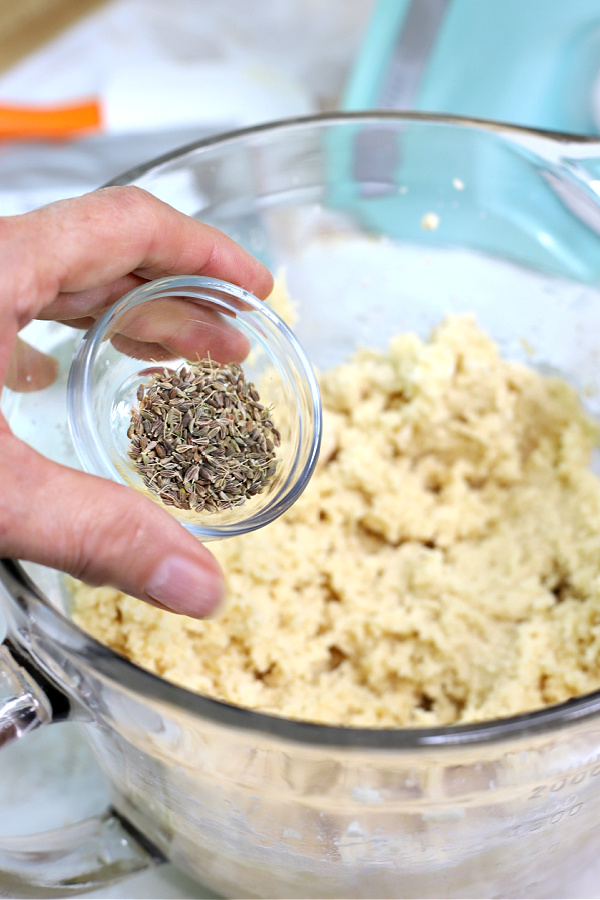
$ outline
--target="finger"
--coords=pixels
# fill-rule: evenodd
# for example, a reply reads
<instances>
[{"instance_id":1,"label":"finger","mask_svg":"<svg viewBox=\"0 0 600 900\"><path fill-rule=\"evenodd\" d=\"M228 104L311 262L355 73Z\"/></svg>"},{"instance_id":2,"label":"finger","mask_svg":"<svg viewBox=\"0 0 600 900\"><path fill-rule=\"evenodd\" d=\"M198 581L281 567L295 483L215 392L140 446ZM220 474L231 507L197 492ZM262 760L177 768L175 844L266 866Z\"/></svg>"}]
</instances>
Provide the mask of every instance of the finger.
<instances>
[{"instance_id":1,"label":"finger","mask_svg":"<svg viewBox=\"0 0 600 900\"><path fill-rule=\"evenodd\" d=\"M60 319L56 320L58 323L77 329L87 330L95 324L96 319L91 316L72 319L68 319L64 320Z\"/></svg>"},{"instance_id":2,"label":"finger","mask_svg":"<svg viewBox=\"0 0 600 900\"><path fill-rule=\"evenodd\" d=\"M166 358L181 356L192 361L209 355L218 362L241 362L250 350L249 340L235 326L235 320L228 320L216 310L197 302L170 298L157 300L134 308L121 316L115 324L115 333L110 335L112 343L123 352L146 359L152 358L152 348L159 344L167 354ZM149 344L149 350L144 351L143 344Z\"/></svg>"},{"instance_id":3,"label":"finger","mask_svg":"<svg viewBox=\"0 0 600 900\"><path fill-rule=\"evenodd\" d=\"M21 392L29 392L43 389L49 386L55 381L58 374L58 362L52 357L36 349L21 339L17 338L8 369L5 383L9 389Z\"/></svg>"},{"instance_id":4,"label":"finger","mask_svg":"<svg viewBox=\"0 0 600 900\"><path fill-rule=\"evenodd\" d=\"M136 288L148 283L148 280L132 274L128 274L107 285L102 285L85 291L69 292L60 293L57 298L38 314L37 318L44 320L58 320L67 323L87 318L95 319L112 306L127 293ZM81 316L81 309L86 310L86 317Z\"/></svg>"},{"instance_id":5,"label":"finger","mask_svg":"<svg viewBox=\"0 0 600 900\"><path fill-rule=\"evenodd\" d=\"M216 310L201 306L193 301L177 300L165 298L132 310L120 317L118 324L118 332L110 335L111 344L122 353L136 359L163 361L179 357L194 361L210 355L214 360L222 362L243 362L250 350L249 340ZM60 321L74 328L88 329L94 325L95 319L90 317Z\"/></svg>"},{"instance_id":6,"label":"finger","mask_svg":"<svg viewBox=\"0 0 600 900\"><path fill-rule=\"evenodd\" d=\"M181 357L194 361L210 355L214 360L221 362L243 362L250 350L250 343L246 336L216 310L200 306L193 301L162 299L136 308L121 316L117 325L118 331L109 335L112 345L122 353L136 359L161 361ZM96 321L91 317L62 321L72 327L89 329Z\"/></svg>"},{"instance_id":7,"label":"finger","mask_svg":"<svg viewBox=\"0 0 600 900\"><path fill-rule=\"evenodd\" d=\"M88 291L65 293L60 294L58 298L37 315L37 319L57 321L75 327L87 328L93 322L127 293L142 285L149 284L148 280L134 275L130 275L117 280L110 285L102 286ZM233 300L239 309L249 309L248 305L240 300ZM87 316L81 316L80 312L84 307L87 311Z\"/></svg>"},{"instance_id":8,"label":"finger","mask_svg":"<svg viewBox=\"0 0 600 900\"><path fill-rule=\"evenodd\" d=\"M183 526L151 500L126 487L51 462L7 432L3 434L2 487L0 491L0 551L3 555L32 561L64 571L92 585L110 585L124 592L173 611L198 618L213 612L223 595L223 579L216 560Z\"/></svg>"},{"instance_id":9,"label":"finger","mask_svg":"<svg viewBox=\"0 0 600 900\"><path fill-rule=\"evenodd\" d=\"M181 213L144 191L133 187L112 187L66 201L61 201L12 219L13 230L12 241L16 240L20 265L25 262L35 284L25 283L27 294L21 293L20 302L21 314L33 318L49 306L57 318L77 318L88 314L85 292L80 298L81 307L64 316L58 295L64 292L84 292L101 285L109 285L131 272L145 279L177 274L203 274L220 278L243 287L263 300L272 288L272 277L265 267L222 232Z\"/></svg>"}]
</instances>

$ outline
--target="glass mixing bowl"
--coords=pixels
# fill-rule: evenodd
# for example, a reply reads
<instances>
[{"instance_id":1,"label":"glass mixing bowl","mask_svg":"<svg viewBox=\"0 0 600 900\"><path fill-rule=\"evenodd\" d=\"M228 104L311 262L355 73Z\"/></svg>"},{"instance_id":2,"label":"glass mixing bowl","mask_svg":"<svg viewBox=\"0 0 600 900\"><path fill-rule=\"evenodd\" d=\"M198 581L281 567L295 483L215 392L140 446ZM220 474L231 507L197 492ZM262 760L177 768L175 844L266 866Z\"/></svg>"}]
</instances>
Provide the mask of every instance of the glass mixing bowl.
<instances>
[{"instance_id":1,"label":"glass mixing bowl","mask_svg":"<svg viewBox=\"0 0 600 900\"><path fill-rule=\"evenodd\" d=\"M598 856L594 836L600 814L600 692L525 715L480 724L417 730L331 727L287 720L242 709L188 692L146 672L91 639L69 620L68 594L57 572L8 560L1 567L8 635L0 651L0 745L38 726L65 719L78 720L113 790L113 808L102 817L31 841L0 841L0 882L47 896L98 884L167 858L223 896L290 897L447 897L542 896ZM316 368L324 369L346 358L358 344L384 347L390 334L408 329L423 335L447 312L473 312L508 356L560 374L578 388L591 415L600 416L600 203L600 144L591 139L542 133L504 125L414 114L331 114L262 126L196 144L125 175L118 184L135 183L190 214L222 228L276 271L283 268L299 314L294 330ZM41 395L4 396L10 420L17 433L71 465L77 461L66 427L65 378L75 346L61 326L35 323L28 336L61 360L63 378Z\"/></svg>"}]
</instances>

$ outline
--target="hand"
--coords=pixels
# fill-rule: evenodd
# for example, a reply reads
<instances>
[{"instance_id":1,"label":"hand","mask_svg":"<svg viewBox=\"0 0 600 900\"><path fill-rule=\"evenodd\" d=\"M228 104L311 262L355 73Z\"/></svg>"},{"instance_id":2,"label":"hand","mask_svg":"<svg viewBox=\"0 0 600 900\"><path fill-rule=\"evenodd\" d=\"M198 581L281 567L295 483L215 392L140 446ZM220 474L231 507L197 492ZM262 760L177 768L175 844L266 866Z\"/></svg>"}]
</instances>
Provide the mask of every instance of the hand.
<instances>
[{"instance_id":1,"label":"hand","mask_svg":"<svg viewBox=\"0 0 600 900\"><path fill-rule=\"evenodd\" d=\"M272 288L272 277L263 266L222 233L180 213L138 188L107 188L85 196L52 204L21 216L0 219L0 266L4 277L0 303L0 379L14 389L29 390L49 385L56 376L55 360L29 348L17 334L31 319L50 319L87 328L99 314L132 288L153 278L177 274L214 276L238 284L264 300ZM53 463L14 436L0 416L0 438L3 454L0 475L0 555L44 564L68 573L92 585L109 585L166 609L199 618L213 611L223 595L223 577L213 556L168 513L130 488ZM169 300L168 330L155 330L149 321L147 340L180 351L211 344L205 326L190 324L190 303ZM244 347L235 345L235 332L232 328L232 356L243 356ZM122 335L123 348L137 354L128 334Z\"/></svg>"}]
</instances>

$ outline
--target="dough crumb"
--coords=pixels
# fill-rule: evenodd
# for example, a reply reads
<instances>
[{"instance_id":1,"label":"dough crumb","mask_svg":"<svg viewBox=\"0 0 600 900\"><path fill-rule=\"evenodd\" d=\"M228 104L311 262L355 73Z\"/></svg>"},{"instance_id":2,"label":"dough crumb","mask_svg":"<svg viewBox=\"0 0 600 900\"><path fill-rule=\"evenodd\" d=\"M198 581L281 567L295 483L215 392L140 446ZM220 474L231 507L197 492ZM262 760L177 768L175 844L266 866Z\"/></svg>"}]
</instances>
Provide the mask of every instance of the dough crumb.
<instances>
[{"instance_id":1,"label":"dough crumb","mask_svg":"<svg viewBox=\"0 0 600 900\"><path fill-rule=\"evenodd\" d=\"M361 349L351 360L321 375L325 428L319 465L306 491L285 515L260 531L210 545L226 573L229 597L219 617L202 622L164 612L110 589L76 585L73 598L74 618L83 628L141 666L180 685L232 703L296 719L355 726L398 727L465 723L512 715L555 703L600 688L600 481L588 467L599 440L598 426L584 411L574 390L561 379L542 376L529 366L502 358L496 345L468 315L443 320L426 342L412 333L394 336L387 350Z\"/></svg>"},{"instance_id":2,"label":"dough crumb","mask_svg":"<svg viewBox=\"0 0 600 900\"><path fill-rule=\"evenodd\" d=\"M436 213L430 212L425 214L421 220L421 228L424 230L435 230L439 227L440 221L440 217Z\"/></svg>"}]
</instances>

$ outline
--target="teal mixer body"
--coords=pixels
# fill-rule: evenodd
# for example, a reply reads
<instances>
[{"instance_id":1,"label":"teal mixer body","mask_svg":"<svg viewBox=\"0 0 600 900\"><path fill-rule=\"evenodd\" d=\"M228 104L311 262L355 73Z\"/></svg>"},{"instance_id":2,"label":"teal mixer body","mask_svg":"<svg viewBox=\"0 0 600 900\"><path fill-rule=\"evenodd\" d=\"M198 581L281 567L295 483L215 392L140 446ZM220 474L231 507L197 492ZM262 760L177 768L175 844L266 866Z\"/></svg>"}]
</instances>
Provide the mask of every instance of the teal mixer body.
<instances>
[{"instance_id":1,"label":"teal mixer body","mask_svg":"<svg viewBox=\"0 0 600 900\"><path fill-rule=\"evenodd\" d=\"M416 38L429 29L426 53L415 63L421 68L410 106L414 109L473 117L485 117L527 126L583 134L600 134L600 114L597 110L596 84L600 70L600 2L596 0L377 0L363 43L348 82L342 103L344 109L380 108L391 104L380 102L395 54L416 8L422 19L414 25ZM405 49L415 54L409 40Z\"/></svg>"},{"instance_id":2,"label":"teal mixer body","mask_svg":"<svg viewBox=\"0 0 600 900\"><path fill-rule=\"evenodd\" d=\"M568 137L562 138L564 154L542 136L491 125L485 132L461 122L416 127L391 120L360 127L331 142L331 203L355 217L372 232L435 246L464 245L467 233L472 250L501 253L506 259L555 274L569 274L591 284L600 281L599 229L600 145L586 149L585 140L593 141L600 131L600 0L380 0L376 4L342 99L342 110L405 110L482 119L573 135L573 142L584 141L572 160ZM482 221L473 238L472 217L480 215Z\"/></svg>"}]
</instances>

